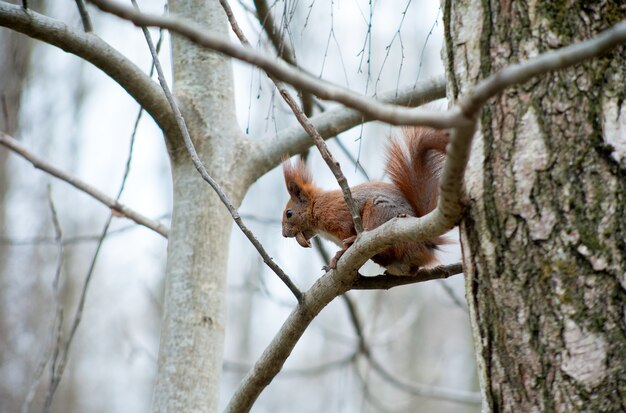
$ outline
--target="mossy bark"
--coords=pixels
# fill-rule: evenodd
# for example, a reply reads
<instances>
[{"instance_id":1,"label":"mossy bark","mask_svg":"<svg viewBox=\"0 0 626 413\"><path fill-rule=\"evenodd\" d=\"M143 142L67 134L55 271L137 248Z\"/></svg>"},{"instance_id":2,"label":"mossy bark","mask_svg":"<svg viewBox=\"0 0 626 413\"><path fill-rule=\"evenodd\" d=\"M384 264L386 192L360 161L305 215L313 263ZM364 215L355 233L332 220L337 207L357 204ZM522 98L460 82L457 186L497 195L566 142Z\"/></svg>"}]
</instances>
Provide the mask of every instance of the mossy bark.
<instances>
[{"instance_id":1,"label":"mossy bark","mask_svg":"<svg viewBox=\"0 0 626 413\"><path fill-rule=\"evenodd\" d=\"M461 225L468 297L486 411L522 412L539 411L578 412L614 412L626 410L626 319L626 107L626 48L622 47L603 57L533 79L492 99L482 112L466 182L469 205ZM455 98L463 95L477 81L513 63L524 61L543 52L589 38L626 17L626 8L618 1L556 1L552 2L467 0L444 2L447 66Z\"/></svg>"}]
</instances>

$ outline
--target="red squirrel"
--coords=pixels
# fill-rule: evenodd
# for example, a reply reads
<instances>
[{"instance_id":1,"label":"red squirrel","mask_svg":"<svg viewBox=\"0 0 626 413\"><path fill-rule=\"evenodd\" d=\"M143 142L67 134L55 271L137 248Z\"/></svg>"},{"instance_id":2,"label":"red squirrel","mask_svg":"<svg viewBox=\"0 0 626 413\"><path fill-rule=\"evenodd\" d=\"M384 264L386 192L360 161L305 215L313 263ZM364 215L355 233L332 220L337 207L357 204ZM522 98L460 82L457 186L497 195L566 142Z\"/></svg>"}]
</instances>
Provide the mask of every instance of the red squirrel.
<instances>
[{"instance_id":1,"label":"red squirrel","mask_svg":"<svg viewBox=\"0 0 626 413\"><path fill-rule=\"evenodd\" d=\"M402 139L391 139L388 146L386 170L392 182L370 182L357 185L351 188L352 197L360 213L365 230L371 230L393 218L411 216L422 217L434 209L438 198L438 184L449 138L448 132L419 127L403 129ZM282 233L284 237L294 237L302 247L311 247L309 240L316 235L320 235L343 247L329 263L328 268L335 268L338 260L356 238L352 217L340 190L326 191L315 186L310 172L301 160L292 163L288 160L283 163L284 178L290 198L285 207L282 219ZM375 255L372 260L385 268L389 275L411 275L420 268L435 261L435 252L439 245L446 244L446 240L440 237L423 242L406 242L395 245Z\"/></svg>"}]
</instances>

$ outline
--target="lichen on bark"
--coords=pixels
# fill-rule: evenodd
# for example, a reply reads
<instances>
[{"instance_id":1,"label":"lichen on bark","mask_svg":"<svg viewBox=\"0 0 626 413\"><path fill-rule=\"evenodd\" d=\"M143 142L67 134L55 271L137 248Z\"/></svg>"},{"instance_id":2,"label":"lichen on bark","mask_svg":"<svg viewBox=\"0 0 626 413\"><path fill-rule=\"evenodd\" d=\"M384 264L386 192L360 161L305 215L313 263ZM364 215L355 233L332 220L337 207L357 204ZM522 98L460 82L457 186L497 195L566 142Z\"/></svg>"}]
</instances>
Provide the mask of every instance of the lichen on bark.
<instances>
[{"instance_id":1,"label":"lichen on bark","mask_svg":"<svg viewBox=\"0 0 626 413\"><path fill-rule=\"evenodd\" d=\"M481 113L480 126L466 181L469 205L461 226L467 289L486 411L621 411L626 409L626 367L622 361L626 350L626 328L623 317L626 311L626 215L626 166L619 152L620 126L626 78L626 48L622 47L594 61L586 62L557 73L550 73L510 89L491 100ZM479 48L464 48L463 61L456 52L448 70L454 70L461 97L477 80L519 61L590 37L626 17L626 9L615 2L480 1L451 3L451 17L471 8L484 17L477 33ZM457 17L450 22L446 36L453 45L468 23Z\"/></svg>"}]
</instances>

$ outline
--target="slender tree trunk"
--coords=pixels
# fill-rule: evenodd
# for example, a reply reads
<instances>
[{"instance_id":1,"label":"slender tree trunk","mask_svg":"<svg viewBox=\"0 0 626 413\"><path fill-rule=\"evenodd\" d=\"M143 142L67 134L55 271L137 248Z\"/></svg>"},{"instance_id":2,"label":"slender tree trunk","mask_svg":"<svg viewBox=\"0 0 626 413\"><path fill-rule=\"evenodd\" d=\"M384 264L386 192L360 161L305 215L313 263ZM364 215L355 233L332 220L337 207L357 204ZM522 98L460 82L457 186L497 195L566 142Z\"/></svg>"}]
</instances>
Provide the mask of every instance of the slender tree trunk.
<instances>
[{"instance_id":1,"label":"slender tree trunk","mask_svg":"<svg viewBox=\"0 0 626 413\"><path fill-rule=\"evenodd\" d=\"M173 213L168 248L164 310L159 357L158 375L153 410L160 412L213 412L217 410L222 361L225 319L225 294L228 247L232 221L227 211L213 191L202 179L194 167L182 142L168 141L173 179ZM239 204L245 191L237 172L230 169L245 161L236 159L235 150L241 134L236 122L232 73L230 60L198 48L187 41L174 36L172 42L174 69L174 91L198 153L212 176L223 185L235 204ZM211 31L226 37L228 28L225 14L217 0L169 1L171 13L194 20Z\"/></svg>"},{"instance_id":2,"label":"slender tree trunk","mask_svg":"<svg viewBox=\"0 0 626 413\"><path fill-rule=\"evenodd\" d=\"M599 59L535 79L495 98L482 112L478 138L473 149L467 181L469 207L461 226L468 301L470 305L480 376L487 411L514 412L548 411L567 412L614 412L626 410L626 324L624 320L626 297L626 176L624 145L626 141L626 110L622 104L626 95L626 48L621 48ZM568 2L445 0L443 5L446 33L446 59L452 97L460 96L475 82L508 65L590 37L626 17L622 1Z\"/></svg>"}]
</instances>

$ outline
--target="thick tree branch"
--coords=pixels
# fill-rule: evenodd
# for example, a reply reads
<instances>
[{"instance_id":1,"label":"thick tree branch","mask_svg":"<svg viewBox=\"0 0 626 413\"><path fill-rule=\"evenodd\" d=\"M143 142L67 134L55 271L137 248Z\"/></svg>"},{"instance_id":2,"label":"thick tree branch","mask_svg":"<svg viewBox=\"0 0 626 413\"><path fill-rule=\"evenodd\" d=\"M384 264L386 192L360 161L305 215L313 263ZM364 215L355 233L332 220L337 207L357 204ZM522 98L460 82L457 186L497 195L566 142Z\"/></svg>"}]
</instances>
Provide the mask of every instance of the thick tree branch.
<instances>
[{"instance_id":1,"label":"thick tree branch","mask_svg":"<svg viewBox=\"0 0 626 413\"><path fill-rule=\"evenodd\" d=\"M28 161L36 168L41 170L59 179L64 181L99 201L111 209L116 215L120 215L132 220L136 223L152 230L167 238L169 229L164 225L144 216L127 207L90 185L66 173L31 153L12 137L0 132L0 144L15 152Z\"/></svg>"},{"instance_id":2,"label":"thick tree branch","mask_svg":"<svg viewBox=\"0 0 626 413\"><path fill-rule=\"evenodd\" d=\"M30 10L26 11L21 6L0 2L0 25L19 32L52 45L86 60L96 66L124 88L154 119L168 137L174 137L178 136L175 120L160 87L139 68L116 50L94 34L75 30L60 22Z\"/></svg>"}]
</instances>

